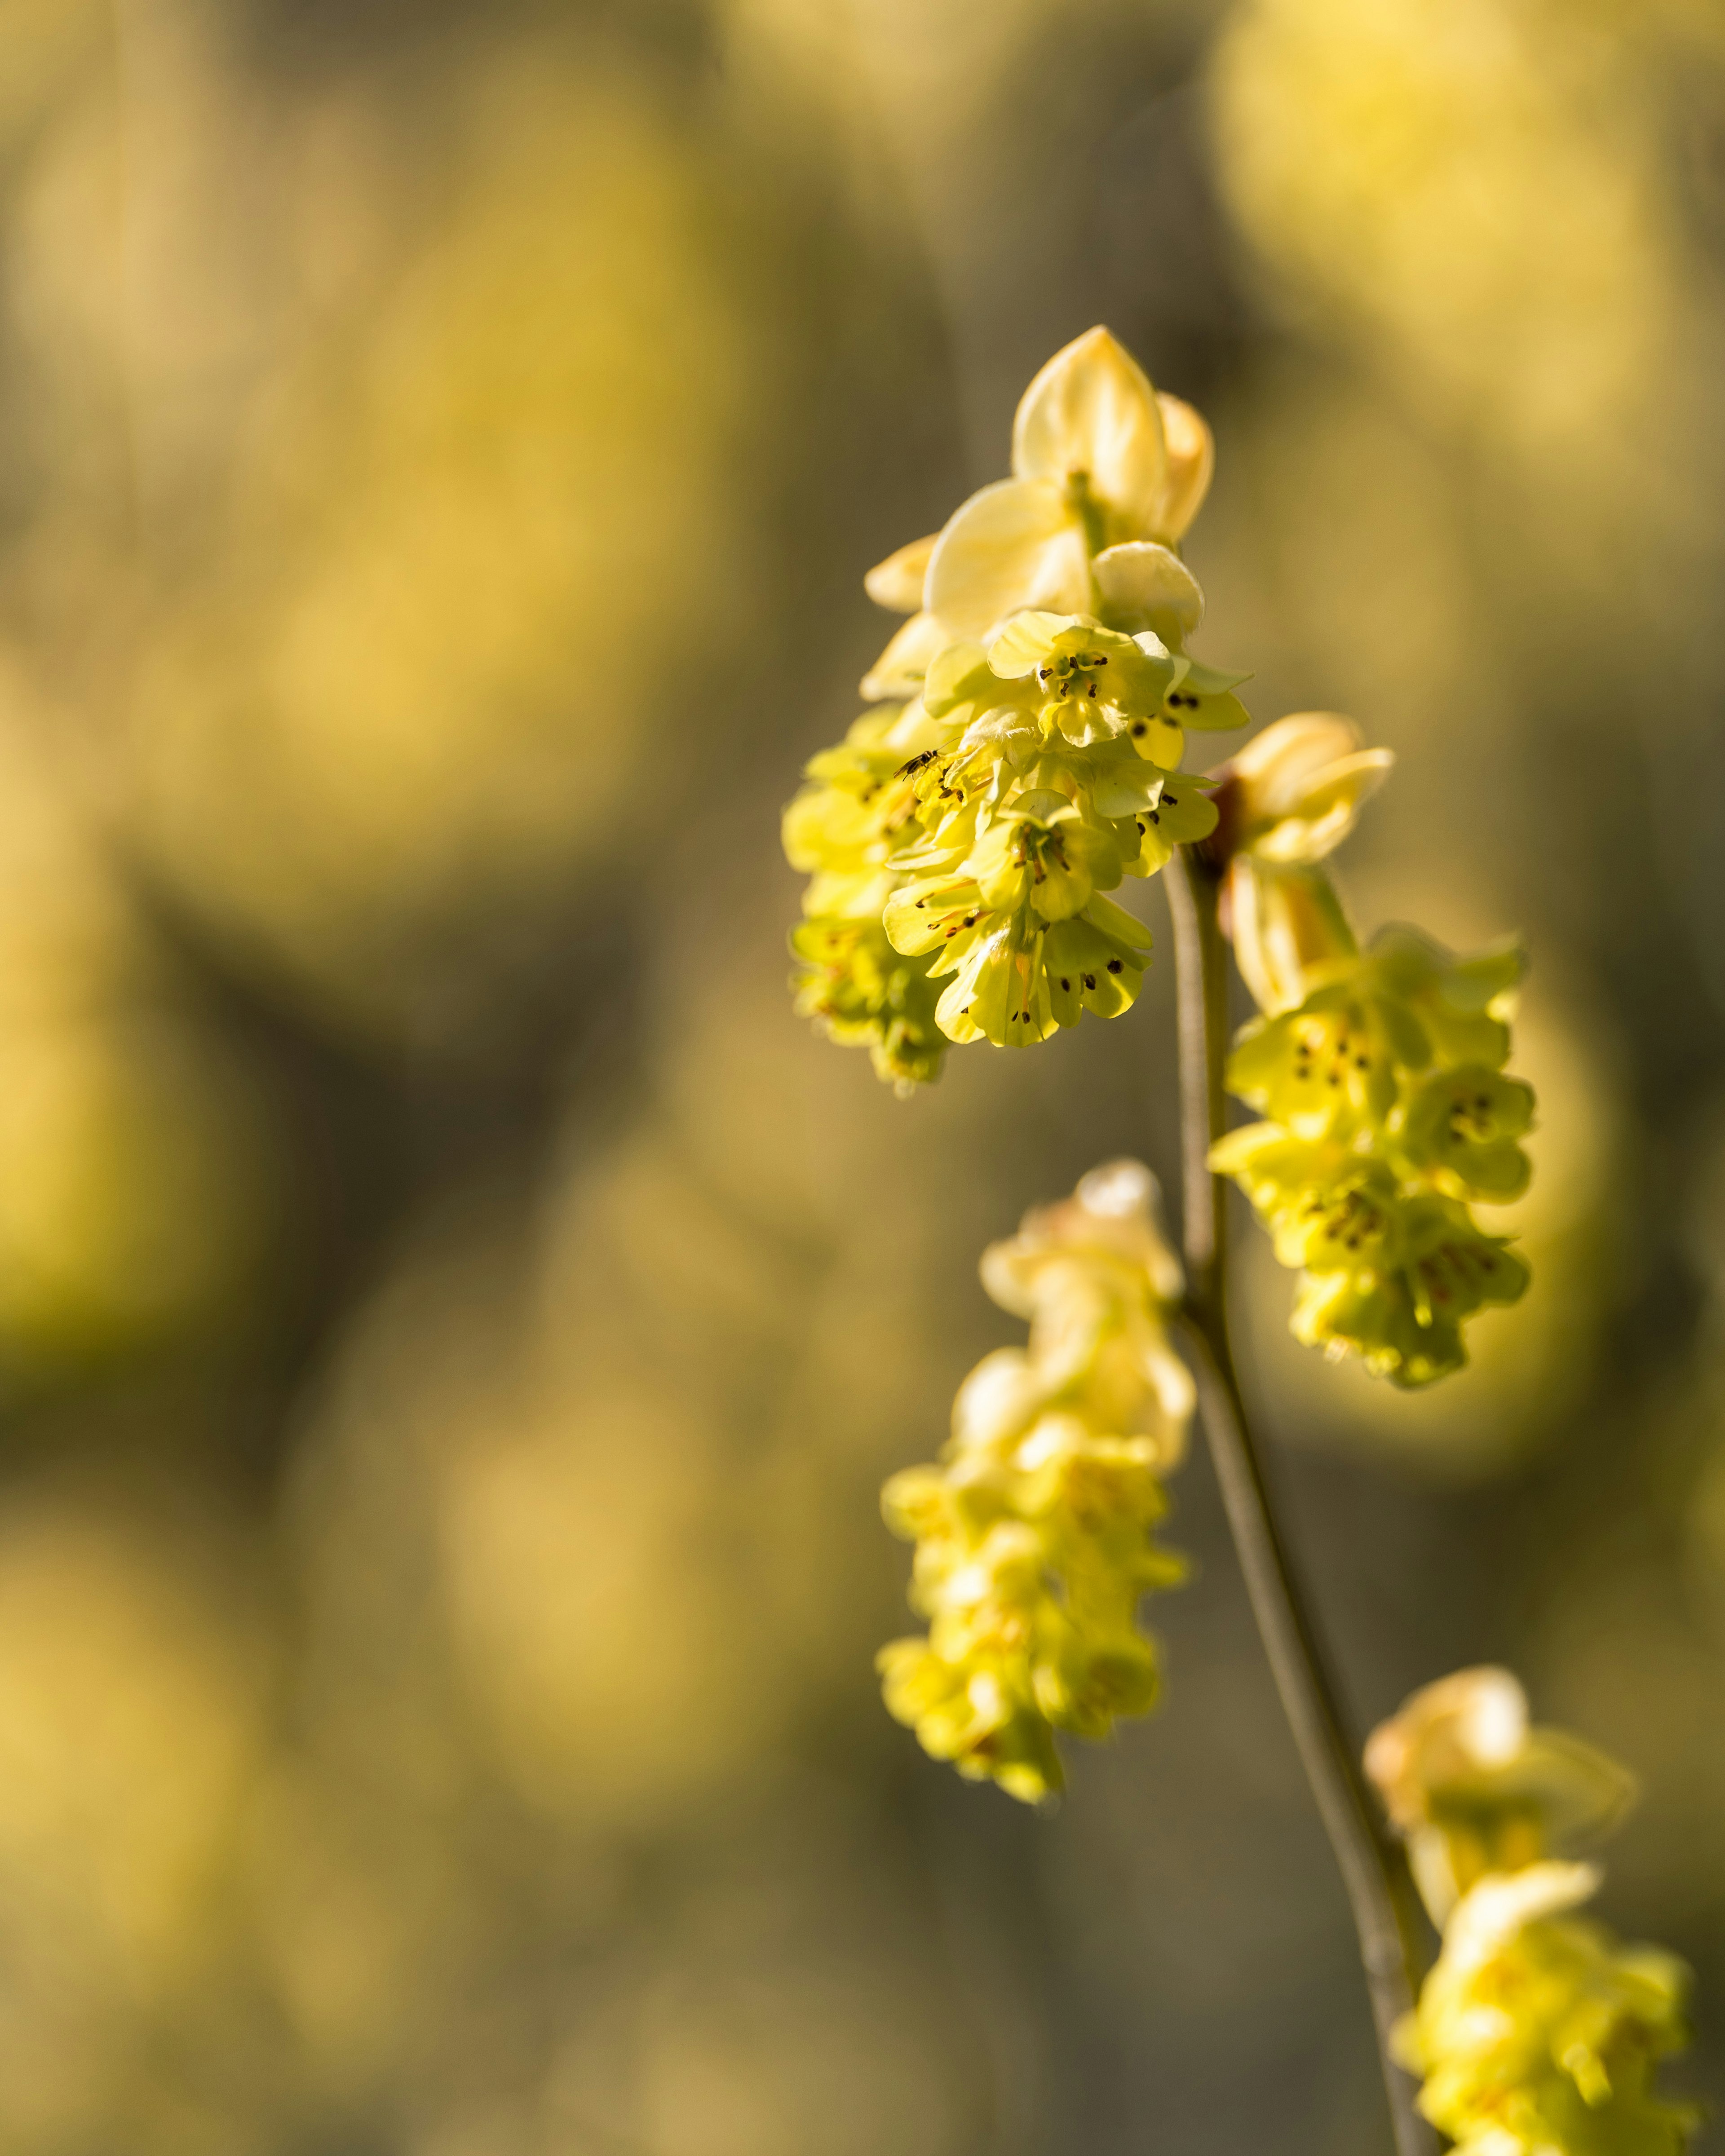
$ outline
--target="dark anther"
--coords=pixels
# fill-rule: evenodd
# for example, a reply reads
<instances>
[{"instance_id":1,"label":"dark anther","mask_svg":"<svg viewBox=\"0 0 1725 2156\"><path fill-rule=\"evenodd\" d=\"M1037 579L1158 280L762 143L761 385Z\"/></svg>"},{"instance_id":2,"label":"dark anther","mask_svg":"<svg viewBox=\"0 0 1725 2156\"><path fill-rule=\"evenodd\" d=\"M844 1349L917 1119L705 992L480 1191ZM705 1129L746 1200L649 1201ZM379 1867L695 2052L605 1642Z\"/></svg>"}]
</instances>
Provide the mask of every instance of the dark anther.
<instances>
[{"instance_id":1,"label":"dark anther","mask_svg":"<svg viewBox=\"0 0 1725 2156\"><path fill-rule=\"evenodd\" d=\"M1123 969L1123 963L1117 957L1107 961L1107 970L1113 974L1119 974Z\"/></svg>"},{"instance_id":2,"label":"dark anther","mask_svg":"<svg viewBox=\"0 0 1725 2156\"><path fill-rule=\"evenodd\" d=\"M1130 731L1134 738L1142 738L1147 731L1147 724L1141 721L1133 723Z\"/></svg>"},{"instance_id":3,"label":"dark anther","mask_svg":"<svg viewBox=\"0 0 1725 2156\"><path fill-rule=\"evenodd\" d=\"M1062 977L1060 985L1063 992L1070 992L1070 983L1069 978Z\"/></svg>"},{"instance_id":4,"label":"dark anther","mask_svg":"<svg viewBox=\"0 0 1725 2156\"><path fill-rule=\"evenodd\" d=\"M1095 975L1091 973L1086 973L1082 978L1085 988L1088 990L1094 990L1097 985Z\"/></svg>"}]
</instances>

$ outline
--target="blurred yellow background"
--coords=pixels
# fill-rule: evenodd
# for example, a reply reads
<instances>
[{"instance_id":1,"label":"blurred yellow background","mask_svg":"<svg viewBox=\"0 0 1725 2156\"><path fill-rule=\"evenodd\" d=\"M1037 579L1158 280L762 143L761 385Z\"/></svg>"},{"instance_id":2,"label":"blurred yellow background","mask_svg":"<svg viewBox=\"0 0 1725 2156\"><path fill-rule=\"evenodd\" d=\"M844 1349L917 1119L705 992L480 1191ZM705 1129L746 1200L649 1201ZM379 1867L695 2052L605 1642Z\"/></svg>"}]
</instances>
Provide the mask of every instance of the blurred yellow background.
<instances>
[{"instance_id":1,"label":"blurred yellow background","mask_svg":"<svg viewBox=\"0 0 1725 2156\"><path fill-rule=\"evenodd\" d=\"M1520 1231L1538 1271L1528 1302L1481 1321L1475 1368L1413 1399L1323 1365L1285 1337L1289 1281L1247 1230L1238 1268L1254 1388L1363 1726L1441 1671L1488 1656L1645 1778L1646 1802L1614 1857L1607 1913L1697 1964L1702 2038L1683 2086L1725 2083L1725 13L1696 0L0 0L0 2150L46 2156L1019 2156L1375 2150L1381 2098L1345 1909L1261 1664L1203 1461L1182 1476L1173 1537L1201 1560L1195 1584L1158 1606L1173 1672L1163 1712L1076 1766L1063 1809L1035 1817L928 1763L879 1707L870 1654L900 1625L905 1557L878 1523L879 1479L937 1445L958 1378L1011 1331L975 1283L981 1245L1116 1152L1174 1169L1171 979L1159 962L1135 1013L1023 1056L973 1049L909 1105L791 1015L777 814L883 637L860 573L1003 469L1016 394L1050 352L1101 320L1216 429L1219 478L1188 552L1209 598L1209 654L1256 668L1251 709L1342 708L1401 760L1340 868L1363 921L1409 916L1457 945L1522 927L1535 948L1518 1057L1543 1103Z\"/></svg>"}]
</instances>

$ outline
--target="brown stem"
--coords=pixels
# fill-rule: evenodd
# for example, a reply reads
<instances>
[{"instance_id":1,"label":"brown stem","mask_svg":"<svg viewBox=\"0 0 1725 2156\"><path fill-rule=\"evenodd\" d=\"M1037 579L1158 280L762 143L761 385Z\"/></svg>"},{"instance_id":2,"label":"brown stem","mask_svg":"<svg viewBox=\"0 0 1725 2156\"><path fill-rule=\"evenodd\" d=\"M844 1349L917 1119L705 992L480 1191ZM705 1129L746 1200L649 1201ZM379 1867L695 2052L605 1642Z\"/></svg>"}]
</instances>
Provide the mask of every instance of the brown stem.
<instances>
[{"instance_id":1,"label":"brown stem","mask_svg":"<svg viewBox=\"0 0 1725 2156\"><path fill-rule=\"evenodd\" d=\"M1166 870L1176 950L1182 1107L1184 1247L1189 1281L1185 1313L1203 1419L1230 1529L1266 1654L1348 1896L1366 1977L1399 2156L1434 2156L1437 2137L1414 2107L1414 2084L1390 2054L1390 2032L1414 2002L1421 1971L1416 1907L1402 1848L1381 1829L1338 1706L1337 1688L1279 1531L1270 1492L1253 1443L1230 1348L1225 1300L1226 1184L1209 1170L1209 1148L1226 1127L1222 1075L1227 1032L1225 954L1218 916L1218 876L1194 850L1183 849Z\"/></svg>"}]
</instances>

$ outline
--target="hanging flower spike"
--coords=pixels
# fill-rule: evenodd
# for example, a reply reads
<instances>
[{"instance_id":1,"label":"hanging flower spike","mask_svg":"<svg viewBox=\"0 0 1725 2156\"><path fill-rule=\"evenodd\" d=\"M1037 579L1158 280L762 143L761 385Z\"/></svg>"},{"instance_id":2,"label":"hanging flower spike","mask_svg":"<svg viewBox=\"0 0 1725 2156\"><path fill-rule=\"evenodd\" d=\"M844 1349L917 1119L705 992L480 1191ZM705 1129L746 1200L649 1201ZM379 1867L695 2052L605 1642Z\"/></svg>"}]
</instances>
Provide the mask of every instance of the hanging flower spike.
<instances>
[{"instance_id":1,"label":"hanging flower spike","mask_svg":"<svg viewBox=\"0 0 1725 2156\"><path fill-rule=\"evenodd\" d=\"M879 1657L887 1706L932 1755L1030 1802L1062 1786L1055 1731L1101 1738L1120 1717L1148 1712L1160 1689L1156 1650L1136 1617L1142 1594L1183 1578L1183 1561L1154 1543L1153 1530L1168 1509L1160 1480L1182 1457L1194 1402L1192 1379L1167 1341L1165 1316L1181 1288L1179 1268L1158 1229L1154 1179L1137 1163L1118 1162L1085 1178L1073 1199L1027 1215L1019 1235L984 1254L983 1281L997 1302L1030 1321L1029 1346L985 1357L961 1388L942 1464L895 1476L882 1495L887 1523L916 1545L911 1600L931 1623L927 1636L894 1642Z\"/></svg>"},{"instance_id":2,"label":"hanging flower spike","mask_svg":"<svg viewBox=\"0 0 1725 2156\"><path fill-rule=\"evenodd\" d=\"M1211 1149L1212 1168L1237 1179L1273 1237L1280 1261L1301 1271L1289 1322L1296 1337L1333 1356L1358 1355L1370 1371L1406 1388L1430 1384L1466 1364L1463 1322L1481 1308L1517 1301L1530 1278L1523 1260L1474 1222L1470 1204L1508 1202L1525 1190L1531 1170L1520 1142L1533 1126L1532 1091L1501 1070L1510 1052L1509 1018L1523 962L1518 946L1506 944L1460 962L1411 929L1385 930L1363 952L1321 860L1346 834L1393 762L1387 752L1364 750L1353 726L1332 713L1306 713L1277 722L1214 774L1217 830L1207 846L1224 861L1223 921L1261 1015L1240 1029L1226 1070L1228 1089L1266 1119L1229 1133Z\"/></svg>"},{"instance_id":3,"label":"hanging flower spike","mask_svg":"<svg viewBox=\"0 0 1725 2156\"><path fill-rule=\"evenodd\" d=\"M1656 2061L1684 2048L1688 1972L1676 1958L1652 1948L1621 1948L1604 1928L1568 1913L1597 1891L1600 1875L1589 1865L1543 1861L1512 1873L1486 1874L1456 1905L1446 1926L1442 1952L1395 2041L1402 2063L1425 2079L1419 2107L1464 2156L1679 2156L1697 2121L1692 2107L1661 2100L1651 2087Z\"/></svg>"},{"instance_id":4,"label":"hanging flower spike","mask_svg":"<svg viewBox=\"0 0 1725 2156\"><path fill-rule=\"evenodd\" d=\"M1204 665L1183 649L1203 612L1199 589L1172 548L1203 501L1213 459L1208 429L1189 407L1158 393L1107 331L1096 329L1056 355L1028 389L1014 425L1014 478L973 497L940 532L899 549L865 578L871 598L908 617L863 682L864 695L882 706L808 767L809 783L785 814L786 852L811 878L794 942L798 1007L839 1040L869 1045L877 1070L905 1093L938 1072L944 1041L1026 1046L1092 1015L1117 1016L1135 1001L1152 939L1135 917L1105 897L1126 875L1150 876L1215 827L1204 784L1179 770L1186 730L1244 723L1235 690L1245 676Z\"/></svg>"},{"instance_id":5,"label":"hanging flower spike","mask_svg":"<svg viewBox=\"0 0 1725 2156\"><path fill-rule=\"evenodd\" d=\"M1394 2040L1402 2063L1425 2079L1419 2107L1469 2156L1677 2156L1695 2121L1689 2109L1660 2100L1651 2089L1654 2063L1686 2042L1681 2017L1688 1973L1672 1957L1650 1948L1623 1949L1604 1928L1570 1914L1598 1889L1597 1869L1558 1858L1609 1833L1635 1801L1634 1779L1604 1755L1563 1731L1529 1727L1526 1694L1508 1671L1483 1666L1458 1672L1418 1691L1370 1737L1363 1758L1394 1826L1406 1840L1415 1879L1443 1939L1440 1955Z\"/></svg>"}]
</instances>

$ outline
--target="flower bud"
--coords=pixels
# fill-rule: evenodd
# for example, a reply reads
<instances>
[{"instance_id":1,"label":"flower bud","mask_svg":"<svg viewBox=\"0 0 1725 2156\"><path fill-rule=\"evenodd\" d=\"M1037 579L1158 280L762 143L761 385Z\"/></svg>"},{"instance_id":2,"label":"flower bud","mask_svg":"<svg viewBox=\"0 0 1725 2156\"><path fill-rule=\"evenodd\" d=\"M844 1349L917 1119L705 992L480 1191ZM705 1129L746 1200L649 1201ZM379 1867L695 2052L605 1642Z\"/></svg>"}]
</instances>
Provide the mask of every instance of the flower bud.
<instances>
[{"instance_id":1,"label":"flower bud","mask_svg":"<svg viewBox=\"0 0 1725 2156\"><path fill-rule=\"evenodd\" d=\"M1395 762L1392 751L1362 749L1357 728L1335 713L1309 712L1282 718L1250 741L1215 775L1222 781L1215 797L1220 821L1214 844L1227 857L1248 851L1264 862L1284 865L1313 862L1332 851L1352 828L1360 808Z\"/></svg>"},{"instance_id":2,"label":"flower bud","mask_svg":"<svg viewBox=\"0 0 1725 2156\"><path fill-rule=\"evenodd\" d=\"M1633 1777L1601 1753L1561 1731L1529 1727L1527 1697L1513 1675L1500 1667L1483 1666L1460 1671L1414 1692L1368 1739L1363 1762L1394 1824L1407 1840L1414 1876L1435 1922L1444 1922L1458 1898L1488 1871L1504 1871L1592 1844L1619 1824L1636 1796Z\"/></svg>"}]
</instances>

